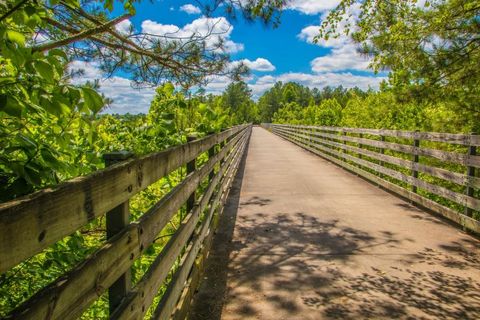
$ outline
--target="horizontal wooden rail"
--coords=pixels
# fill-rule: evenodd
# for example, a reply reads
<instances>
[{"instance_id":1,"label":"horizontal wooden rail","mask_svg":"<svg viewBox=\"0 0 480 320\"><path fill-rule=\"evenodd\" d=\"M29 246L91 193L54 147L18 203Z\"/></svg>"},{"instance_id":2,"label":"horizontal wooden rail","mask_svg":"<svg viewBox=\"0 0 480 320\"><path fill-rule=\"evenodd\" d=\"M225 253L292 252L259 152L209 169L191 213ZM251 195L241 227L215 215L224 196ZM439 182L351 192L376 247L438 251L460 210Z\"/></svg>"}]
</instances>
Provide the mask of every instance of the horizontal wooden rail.
<instances>
[{"instance_id":1,"label":"horizontal wooden rail","mask_svg":"<svg viewBox=\"0 0 480 320\"><path fill-rule=\"evenodd\" d=\"M55 188L43 190L26 197L5 203L0 205L0 274L57 241L71 234L97 217L104 214L130 198L137 193L181 166L194 159L200 154L229 137L245 129L242 125L215 135L211 135L199 140L150 155L124 162L88 176L74 179Z\"/></svg>"},{"instance_id":2,"label":"horizontal wooden rail","mask_svg":"<svg viewBox=\"0 0 480 320\"><path fill-rule=\"evenodd\" d=\"M480 181L474 169L479 167L480 158L471 152L464 154L452 151L421 147L421 142L423 138L436 143L461 145L469 146L470 141L474 148L478 143L479 139L477 135L464 135L400 131L384 130L305 126L270 124L263 124L266 128L282 137L287 139L388 189L422 206L441 214L472 231L480 234L480 222L471 213L480 211L480 201L472 190L480 188ZM426 191L464 207L467 215L437 202L432 199L418 194L418 189ZM465 173L455 172L439 167L433 160L423 164L418 161L418 155L443 161L446 166L449 162L464 166ZM386 135L400 139L394 142L386 142L382 140L374 140L364 137L352 136L348 134L357 134ZM415 155L411 161L397 156L396 152ZM423 180L429 176L444 180L445 184L439 185L431 180ZM399 186L400 182L412 186L412 192ZM397 184L387 181L385 177L393 178ZM453 191L451 186L457 186ZM385 155L386 149L390 153ZM458 192L463 188L465 192ZM424 175L419 177L418 172Z\"/></svg>"},{"instance_id":3,"label":"horizontal wooden rail","mask_svg":"<svg viewBox=\"0 0 480 320\"><path fill-rule=\"evenodd\" d=\"M155 240L158 235L204 181L208 179L208 185L198 201L187 215L140 281L126 293L119 306L111 312L111 317L121 319L139 319L143 317L178 259L184 259L180 269L183 273L176 278L184 279L192 267L191 261L195 259L200 249L205 243L205 237L210 231L210 222L213 218L213 212L220 212L222 205L218 200L224 195L231 182L250 135L251 125L242 125L165 151L116 165L99 173L67 183L57 189L40 192L35 195L3 205L4 213L9 215L12 209L20 206L30 214L36 216L54 212L64 224L70 222L68 210L61 215L53 203L33 211L31 203L49 203L49 196L62 205L69 199L73 208L77 208L80 215L86 214L75 203L89 192L94 202L102 211L94 209L95 217L120 204L130 196L208 151L209 160L190 174L137 220L130 223L116 235L106 241L105 245L75 268L36 294L12 312L9 318L22 319L76 319L97 299L124 274ZM43 246L33 245L28 248L28 252L15 255L2 247L0 254L2 261L10 259L9 267L21 257L27 257L42 250ZM185 281L176 283L172 294L168 301L168 312L159 309L160 314L170 314L178 299L178 293L183 291ZM131 180L130 172L137 170L133 177L139 180L137 186L120 197L112 191L122 190L115 184L127 185ZM90 191L80 188L77 184L84 186L114 186L111 193L104 192L102 197L97 197ZM14 233L10 228L17 225L9 219L4 219L0 229L10 234ZM63 228L58 228L57 237L64 233L74 227L70 225ZM67 189L82 194L73 197L65 191ZM23 213L20 218L28 222L32 219ZM155 180L144 167L152 169ZM212 147L222 144L218 152ZM78 223L83 219L73 221L78 228ZM16 246L19 251L23 248L21 244ZM202 221L202 227L198 227L199 221ZM42 212L45 207L48 211Z\"/></svg>"},{"instance_id":4,"label":"horizontal wooden rail","mask_svg":"<svg viewBox=\"0 0 480 320\"><path fill-rule=\"evenodd\" d=\"M318 132L300 130L297 132L303 132L315 136L329 139L333 139L346 142L351 142L363 145L376 147L409 154L423 156L428 156L440 160L468 166L480 167L480 156L470 156L466 154L461 154L447 151L424 148L416 147L412 145L406 145L398 143L387 142L356 137Z\"/></svg>"},{"instance_id":5,"label":"horizontal wooden rail","mask_svg":"<svg viewBox=\"0 0 480 320\"><path fill-rule=\"evenodd\" d=\"M320 126L307 126L297 125L294 127L301 129L318 130L343 133L366 134L380 136L384 136L409 139L413 139L416 138L421 140L454 144L470 146L480 146L480 135L462 134L439 133L396 130L375 129L355 128Z\"/></svg>"}]
</instances>

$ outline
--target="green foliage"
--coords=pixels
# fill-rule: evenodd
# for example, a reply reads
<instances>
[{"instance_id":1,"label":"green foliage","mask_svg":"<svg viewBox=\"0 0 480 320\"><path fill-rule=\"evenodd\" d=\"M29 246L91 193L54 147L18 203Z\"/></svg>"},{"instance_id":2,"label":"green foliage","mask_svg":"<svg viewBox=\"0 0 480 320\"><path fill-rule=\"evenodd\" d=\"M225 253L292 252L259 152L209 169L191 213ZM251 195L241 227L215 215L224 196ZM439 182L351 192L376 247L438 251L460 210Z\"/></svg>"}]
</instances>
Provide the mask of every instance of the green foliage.
<instances>
[{"instance_id":1,"label":"green foliage","mask_svg":"<svg viewBox=\"0 0 480 320\"><path fill-rule=\"evenodd\" d=\"M35 190L47 184L54 184L71 177L92 172L104 166L100 155L113 151L124 150L131 150L138 156L158 151L185 142L187 134L195 134L200 137L235 124L229 115L230 109L222 109L219 97L208 99L198 96L187 99L183 93L176 90L170 82L158 87L147 115L95 115L94 111L84 112L78 110L88 104L95 108L98 100L95 91L90 88L75 89L79 96L89 98L79 98L79 107L57 115L32 113L23 122L10 116L8 124L13 128L18 128L17 137L1 140L12 146L2 154L6 162L14 168L22 168L29 189L19 189L22 193ZM56 243L41 253L27 260L0 276L0 316L4 316L11 310L33 294L71 269L102 245L105 239L105 218L99 218L76 233ZM184 178L185 170L179 169L133 197L130 201L131 220L137 219ZM175 231L185 213L183 208L167 227L161 231L156 241L141 259L137 260L132 269L134 280L138 281ZM83 314L84 319L99 319L108 317L108 304L105 295ZM6 200L22 194L15 191L19 184L12 183L2 193ZM55 176L51 181L37 174L46 172ZM9 173L4 165L1 172L4 176ZM33 166L39 171L33 171L29 168ZM13 295L8 293L14 289ZM14 151L13 155L7 152Z\"/></svg>"},{"instance_id":2,"label":"green foliage","mask_svg":"<svg viewBox=\"0 0 480 320\"><path fill-rule=\"evenodd\" d=\"M259 123L259 117L257 105L254 103L251 97L251 91L246 83L242 81L230 83L222 95L222 99L221 103L224 108L228 108L234 116L234 123Z\"/></svg>"},{"instance_id":3,"label":"green foliage","mask_svg":"<svg viewBox=\"0 0 480 320\"><path fill-rule=\"evenodd\" d=\"M306 107L302 107L298 102L287 102L288 98L278 100L279 107L272 117L272 121L276 123L283 123L328 126L337 126L357 128L366 128L431 131L437 132L468 133L474 131L478 124L470 112L458 112L454 103L450 101L437 102L427 101L422 102L414 101L398 101L396 94L390 89L378 92L363 92L356 88L346 90L340 87L334 89L326 87L322 91L314 90L316 97L313 99L319 103L313 103ZM264 96L272 94L268 91ZM261 105L262 97L258 103Z\"/></svg>"},{"instance_id":4,"label":"green foliage","mask_svg":"<svg viewBox=\"0 0 480 320\"><path fill-rule=\"evenodd\" d=\"M477 102L480 91L480 51L479 24L480 6L478 0L442 0L426 1L423 7L418 0L395 0L389 1L365 0L342 0L338 8L331 13L323 23L319 36L327 39L343 33L349 34L360 46L364 52L373 58L372 67L376 70L391 69L389 80L391 88L396 94L397 99L404 101L411 100L418 102L425 99L434 102L450 101L459 110L467 110L476 117L479 117L480 109ZM360 12L358 19L353 22L349 16L352 11L358 11L358 7ZM346 28L340 27L346 24Z\"/></svg>"}]
</instances>

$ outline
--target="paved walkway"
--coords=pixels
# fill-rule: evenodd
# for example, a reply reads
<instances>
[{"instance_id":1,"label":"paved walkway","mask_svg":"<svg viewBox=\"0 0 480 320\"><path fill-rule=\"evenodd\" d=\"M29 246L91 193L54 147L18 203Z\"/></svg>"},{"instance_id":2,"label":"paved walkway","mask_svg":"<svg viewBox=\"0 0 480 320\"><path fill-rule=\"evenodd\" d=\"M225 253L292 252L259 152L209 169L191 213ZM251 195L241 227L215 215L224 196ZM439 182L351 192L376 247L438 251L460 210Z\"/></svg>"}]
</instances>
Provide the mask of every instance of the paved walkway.
<instances>
[{"instance_id":1,"label":"paved walkway","mask_svg":"<svg viewBox=\"0 0 480 320\"><path fill-rule=\"evenodd\" d=\"M418 209L356 176L260 128L254 128L247 155L232 189L207 266L206 274L195 300L190 319L226 319L480 319L480 242L440 219Z\"/></svg>"}]
</instances>

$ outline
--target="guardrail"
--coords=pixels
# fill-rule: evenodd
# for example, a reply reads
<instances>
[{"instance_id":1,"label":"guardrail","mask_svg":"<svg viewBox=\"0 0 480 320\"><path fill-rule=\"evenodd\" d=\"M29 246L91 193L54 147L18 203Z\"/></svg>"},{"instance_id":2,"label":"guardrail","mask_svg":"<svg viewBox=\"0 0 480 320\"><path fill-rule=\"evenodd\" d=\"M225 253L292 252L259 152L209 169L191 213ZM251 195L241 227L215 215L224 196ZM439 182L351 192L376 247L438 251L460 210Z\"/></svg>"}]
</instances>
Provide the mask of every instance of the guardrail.
<instances>
[{"instance_id":1,"label":"guardrail","mask_svg":"<svg viewBox=\"0 0 480 320\"><path fill-rule=\"evenodd\" d=\"M480 233L480 201L478 197L480 186L478 171L480 167L480 157L476 153L476 149L480 144L480 136L473 134L456 134L409 131L349 128L276 124L262 124L274 133L393 192L421 206L440 214L474 232Z\"/></svg>"},{"instance_id":2,"label":"guardrail","mask_svg":"<svg viewBox=\"0 0 480 320\"><path fill-rule=\"evenodd\" d=\"M72 270L37 293L13 311L7 318L22 319L77 319L96 299L109 290L110 319L142 319L170 274L168 285L153 313L154 319L183 318L188 311L189 301L199 280L203 262L208 252L217 215L221 212L227 193L245 149L251 132L251 125L243 125L163 151L136 159L126 160L88 176L71 180L53 189L44 190L23 198L5 203L0 205L0 274L6 271L84 226L96 218L106 214L107 240L101 248ZM129 198L175 170L186 165L188 174L185 178L136 221L129 222ZM185 204L187 213L174 233L141 279L132 287L130 276L131 266L155 240L157 236ZM196 157L208 153L208 161L198 168L194 168ZM194 198L200 187L204 190L199 199Z\"/></svg>"}]
</instances>

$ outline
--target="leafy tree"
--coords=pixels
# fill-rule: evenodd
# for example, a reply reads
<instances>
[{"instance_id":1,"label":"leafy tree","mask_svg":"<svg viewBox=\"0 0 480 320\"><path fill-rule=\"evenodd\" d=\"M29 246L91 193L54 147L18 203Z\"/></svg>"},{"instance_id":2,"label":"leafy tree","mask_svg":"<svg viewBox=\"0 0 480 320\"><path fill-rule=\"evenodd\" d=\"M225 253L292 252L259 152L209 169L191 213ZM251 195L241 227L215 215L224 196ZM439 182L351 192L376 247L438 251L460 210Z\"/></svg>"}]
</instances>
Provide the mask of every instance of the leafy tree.
<instances>
[{"instance_id":1,"label":"leafy tree","mask_svg":"<svg viewBox=\"0 0 480 320\"><path fill-rule=\"evenodd\" d=\"M477 102L480 91L480 48L479 25L480 5L477 0L434 0L422 2L415 0L393 0L389 1L371 0L342 0L337 9L332 11L322 25L319 36L326 39L340 35L344 32L351 35L353 40L360 45L362 51L373 58L372 67L376 70L391 69L390 84L398 99L404 101L408 99L438 101L450 100L462 109L467 109L472 117L478 117L480 110ZM357 8L361 9L357 20L348 17Z\"/></svg>"},{"instance_id":2,"label":"leafy tree","mask_svg":"<svg viewBox=\"0 0 480 320\"><path fill-rule=\"evenodd\" d=\"M68 63L74 59L99 61L105 72L112 74L120 69L129 74L138 85L154 85L169 79L178 84L190 87L195 84L204 84L207 75L218 74L228 74L233 76L246 70L241 64L237 70L225 68L229 59L221 40L213 44L208 38L214 35L214 23L206 33L194 32L186 38L183 34L168 37L139 33L132 29L126 35L114 27L135 14L134 0L123 0L117 4L123 7L124 13L112 19L113 1L107 0L95 3L75 0L52 0L46 1L8 0L0 3L0 106L0 201L21 196L41 187L55 184L62 180L89 172L102 165L93 145L98 144L96 128L97 115L109 101L97 93L95 83L76 87L69 83ZM225 1L216 1L214 6L203 5L206 15L224 9L231 17L240 12L247 19L259 19L267 23L277 23L284 1ZM170 120L166 119L163 123L168 128Z\"/></svg>"},{"instance_id":3,"label":"leafy tree","mask_svg":"<svg viewBox=\"0 0 480 320\"><path fill-rule=\"evenodd\" d=\"M222 104L224 108L229 108L238 123L254 122L258 122L258 112L256 107L251 97L251 91L246 83L242 81L232 83L227 87L222 95Z\"/></svg>"},{"instance_id":4,"label":"leafy tree","mask_svg":"<svg viewBox=\"0 0 480 320\"><path fill-rule=\"evenodd\" d=\"M268 90L259 98L258 105L260 114L260 118L262 122L266 122L267 123L272 122L272 118L274 114L281 106L283 99L283 94L282 89L283 85L282 82L276 82L272 88Z\"/></svg>"}]
</instances>

